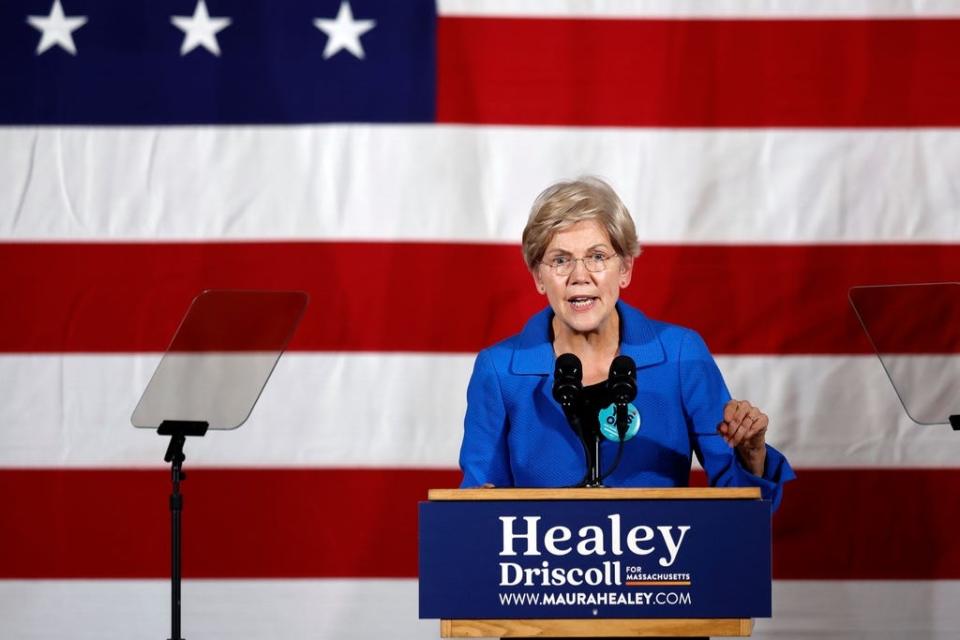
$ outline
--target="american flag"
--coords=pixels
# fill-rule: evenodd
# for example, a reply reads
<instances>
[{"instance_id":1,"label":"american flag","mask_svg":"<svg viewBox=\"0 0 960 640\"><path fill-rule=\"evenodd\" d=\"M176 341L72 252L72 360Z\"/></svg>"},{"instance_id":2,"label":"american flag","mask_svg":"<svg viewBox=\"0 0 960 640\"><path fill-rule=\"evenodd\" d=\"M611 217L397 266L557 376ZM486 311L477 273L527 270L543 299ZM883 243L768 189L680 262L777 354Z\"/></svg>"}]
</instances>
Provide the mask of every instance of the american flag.
<instances>
[{"instance_id":1,"label":"american flag","mask_svg":"<svg viewBox=\"0 0 960 640\"><path fill-rule=\"evenodd\" d=\"M748 398L771 416L770 438L799 471L774 519L774 618L758 623L756 636L774 638L953 638L960 632L960 548L955 539L960 489L957 435L946 428L918 428L905 416L846 300L850 285L960 280L960 4L952 0L439 0L153 0L8 0L0 4L0 348L0 636L14 638L160 638L168 627L168 479L163 440L128 423L138 397L193 296L205 288L298 289L311 293L312 305L247 425L235 432L212 434L187 444L184 525L184 635L238 638L432 638L439 625L417 620L416 505L430 487L455 487L466 383L475 351L514 332L542 305L517 248L529 205L539 190L558 179L593 173L610 180L634 215L644 250L625 298L653 317L695 328L706 338L735 396Z\"/></svg>"}]
</instances>

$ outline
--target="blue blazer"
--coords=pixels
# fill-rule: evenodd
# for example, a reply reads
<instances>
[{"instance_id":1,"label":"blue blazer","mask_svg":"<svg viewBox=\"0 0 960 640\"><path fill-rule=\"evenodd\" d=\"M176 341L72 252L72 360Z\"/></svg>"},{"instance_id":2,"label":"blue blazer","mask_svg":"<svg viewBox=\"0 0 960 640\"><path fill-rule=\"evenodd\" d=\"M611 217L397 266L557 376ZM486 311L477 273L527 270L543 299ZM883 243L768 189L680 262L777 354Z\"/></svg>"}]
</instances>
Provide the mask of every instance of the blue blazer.
<instances>
[{"instance_id":1,"label":"blue blazer","mask_svg":"<svg viewBox=\"0 0 960 640\"><path fill-rule=\"evenodd\" d=\"M634 404L641 417L640 433L626 441L621 465L603 483L615 487L668 487L688 485L692 452L706 471L711 486L758 486L775 509L780 502L783 483L796 477L784 455L768 445L764 476L755 476L745 469L717 431L729 393L718 368L700 335L689 329L649 319L642 313L621 301L617 303L621 330L620 353L631 357L636 362L638 394ZM552 394L555 359L549 332L553 312L548 308L529 319L522 332L478 353L468 389L464 436L460 454L464 488L489 483L499 486L534 487L563 487L579 482L587 469L582 446ZM616 455L617 443L604 440L601 446L602 469L607 469Z\"/></svg>"}]
</instances>

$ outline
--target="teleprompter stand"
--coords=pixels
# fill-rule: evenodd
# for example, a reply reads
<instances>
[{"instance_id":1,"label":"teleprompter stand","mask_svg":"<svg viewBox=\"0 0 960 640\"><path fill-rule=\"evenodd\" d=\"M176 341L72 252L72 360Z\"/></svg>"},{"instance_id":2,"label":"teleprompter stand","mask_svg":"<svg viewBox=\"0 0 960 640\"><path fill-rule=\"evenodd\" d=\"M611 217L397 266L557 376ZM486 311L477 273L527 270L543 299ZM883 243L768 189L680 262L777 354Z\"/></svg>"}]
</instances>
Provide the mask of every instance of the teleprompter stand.
<instances>
[{"instance_id":1,"label":"teleprompter stand","mask_svg":"<svg viewBox=\"0 0 960 640\"><path fill-rule=\"evenodd\" d=\"M182 468L185 457L183 450L187 436L204 436L210 425L204 421L163 421L157 429L158 435L169 435L170 439L164 461L171 463L172 469L171 481L172 487L169 503L171 518L171 640L181 640L180 632L181 624L181 516L183 501L179 483L187 478Z\"/></svg>"},{"instance_id":2,"label":"teleprompter stand","mask_svg":"<svg viewBox=\"0 0 960 640\"><path fill-rule=\"evenodd\" d=\"M169 499L171 522L171 632L169 640L184 640L181 634L182 522L183 500L179 485L187 478L183 470L185 438L204 436L208 430L228 430L238 428L246 421L301 319L307 303L307 296L303 292L207 290L194 299L131 417L134 427L155 429L159 435L170 437L164 460L171 464L172 490Z\"/></svg>"},{"instance_id":3,"label":"teleprompter stand","mask_svg":"<svg viewBox=\"0 0 960 640\"><path fill-rule=\"evenodd\" d=\"M960 431L960 282L861 286L850 288L849 299L908 417L918 425L950 425L954 431Z\"/></svg>"}]
</instances>

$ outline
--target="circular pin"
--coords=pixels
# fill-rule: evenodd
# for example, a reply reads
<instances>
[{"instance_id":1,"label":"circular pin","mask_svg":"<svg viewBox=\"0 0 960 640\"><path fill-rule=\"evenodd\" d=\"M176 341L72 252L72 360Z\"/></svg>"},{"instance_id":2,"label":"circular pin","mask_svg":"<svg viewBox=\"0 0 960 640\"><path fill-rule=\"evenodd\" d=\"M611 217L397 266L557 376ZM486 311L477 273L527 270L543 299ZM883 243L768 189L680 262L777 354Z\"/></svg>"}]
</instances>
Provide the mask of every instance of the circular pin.
<instances>
[{"instance_id":1,"label":"circular pin","mask_svg":"<svg viewBox=\"0 0 960 640\"><path fill-rule=\"evenodd\" d=\"M598 419L602 435L607 439L614 442L620 441L616 423L616 405L612 402L608 407L601 409L598 415ZM629 440L637 434L640 428L641 420L639 413L633 404L628 404L627 423L627 429L624 440Z\"/></svg>"}]
</instances>

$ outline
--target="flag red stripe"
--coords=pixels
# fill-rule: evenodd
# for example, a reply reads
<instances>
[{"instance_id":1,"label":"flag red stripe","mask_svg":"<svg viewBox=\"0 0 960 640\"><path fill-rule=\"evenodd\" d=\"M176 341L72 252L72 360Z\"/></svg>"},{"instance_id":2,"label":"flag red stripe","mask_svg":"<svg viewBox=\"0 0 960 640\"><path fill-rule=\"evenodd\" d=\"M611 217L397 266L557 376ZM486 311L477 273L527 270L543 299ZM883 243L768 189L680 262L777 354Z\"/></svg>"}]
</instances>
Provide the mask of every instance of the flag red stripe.
<instances>
[{"instance_id":1,"label":"flag red stripe","mask_svg":"<svg viewBox=\"0 0 960 640\"><path fill-rule=\"evenodd\" d=\"M813 127L954 126L960 123L960 58L954 54L960 34L960 19L730 20L652 20L443 17L438 24L438 121L445 122L495 124L715 127L809 126Z\"/></svg>"},{"instance_id":2,"label":"flag red stripe","mask_svg":"<svg viewBox=\"0 0 960 640\"><path fill-rule=\"evenodd\" d=\"M302 242L298 243L191 243L157 244L94 243L0 244L0 272L9 275L0 282L0 352L143 352L164 350L194 295L207 288L306 290L312 298L290 349L312 351L473 352L519 330L526 319L546 303L536 292L515 245ZM960 280L957 245L794 245L786 246L648 246L635 267L634 281L623 297L655 317L698 329L717 354L837 354L870 352L870 347L847 300L848 287L859 284Z\"/></svg>"},{"instance_id":3,"label":"flag red stripe","mask_svg":"<svg viewBox=\"0 0 960 640\"><path fill-rule=\"evenodd\" d=\"M183 568L185 577L406 577L416 575L416 502L425 499L427 488L456 486L461 474L451 471L244 469L190 470L183 485ZM154 578L169 575L170 526L167 499L170 489L169 472L140 470L0 470L0 492L7 500L0 535L0 578Z\"/></svg>"},{"instance_id":4,"label":"flag red stripe","mask_svg":"<svg viewBox=\"0 0 960 640\"><path fill-rule=\"evenodd\" d=\"M774 577L785 579L868 579L954 580L960 578L960 549L955 543L955 532L960 520L956 499L960 499L960 469L909 469L801 470L797 481L786 486L783 504L774 519Z\"/></svg>"},{"instance_id":5,"label":"flag red stripe","mask_svg":"<svg viewBox=\"0 0 960 640\"><path fill-rule=\"evenodd\" d=\"M915 352L918 344L923 347L922 351L928 353L960 353L960 282L947 284L889 287L863 287L851 291L850 300L855 306L857 313L877 350L884 354L892 353Z\"/></svg>"},{"instance_id":6,"label":"flag red stripe","mask_svg":"<svg viewBox=\"0 0 960 640\"><path fill-rule=\"evenodd\" d=\"M184 485L184 573L195 578L406 577L416 576L416 502L425 499L427 488L456 486L461 475L453 470L327 469L202 469L191 471ZM960 551L952 535L960 521L955 505L960 501L960 469L926 470L801 470L799 480L787 486L784 502L774 519L774 577L781 579L960 579ZM0 529L0 578L160 578L169 574L168 473L161 470L7 470L0 472L0 495L5 496L3 525Z\"/></svg>"},{"instance_id":7,"label":"flag red stripe","mask_svg":"<svg viewBox=\"0 0 960 640\"><path fill-rule=\"evenodd\" d=\"M259 352L279 352L284 350L304 312L308 299L303 293L282 291L270 292L241 290L224 292L212 291L198 297L190 309L169 347L170 352L192 353L200 351L219 352L254 351Z\"/></svg>"}]
</instances>

